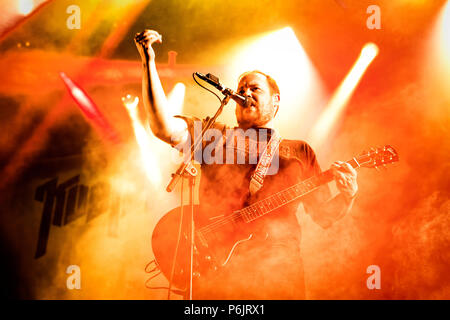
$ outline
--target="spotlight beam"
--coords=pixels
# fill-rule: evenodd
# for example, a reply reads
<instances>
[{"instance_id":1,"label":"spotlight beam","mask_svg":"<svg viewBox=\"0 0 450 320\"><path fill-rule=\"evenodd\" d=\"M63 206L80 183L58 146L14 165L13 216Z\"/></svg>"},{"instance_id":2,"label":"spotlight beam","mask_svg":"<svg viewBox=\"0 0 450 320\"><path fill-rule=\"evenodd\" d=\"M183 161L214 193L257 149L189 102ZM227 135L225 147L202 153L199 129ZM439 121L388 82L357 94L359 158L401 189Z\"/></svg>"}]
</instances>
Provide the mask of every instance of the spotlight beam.
<instances>
[{"instance_id":1,"label":"spotlight beam","mask_svg":"<svg viewBox=\"0 0 450 320\"><path fill-rule=\"evenodd\" d=\"M127 33L135 21L148 4L149 0L141 0L137 1L134 1L128 4L122 11L126 13L123 15L125 19L121 19L121 21L118 25L108 36L106 40L105 40L98 56L102 58L108 58L113 52Z\"/></svg>"},{"instance_id":2,"label":"spotlight beam","mask_svg":"<svg viewBox=\"0 0 450 320\"><path fill-rule=\"evenodd\" d=\"M233 81L245 71L258 70L270 75L277 83L281 94L280 109L275 120L275 125L283 136L293 139L299 139L307 134L312 120L308 118L311 110L323 101L323 86L317 73L305 50L290 26L250 38L237 45L230 52L225 58L231 62L227 67L225 81ZM235 120L235 115L229 112L228 117L230 122ZM293 120L301 121L301 125ZM227 116L226 111L223 116Z\"/></svg>"},{"instance_id":3,"label":"spotlight beam","mask_svg":"<svg viewBox=\"0 0 450 320\"><path fill-rule=\"evenodd\" d=\"M332 128L338 120L340 115L344 109L365 72L378 53L378 47L372 43L368 43L363 48L360 55L351 69L341 84L331 98L327 106L320 116L319 119L311 131L309 141L315 148L319 148L328 136Z\"/></svg>"},{"instance_id":4,"label":"spotlight beam","mask_svg":"<svg viewBox=\"0 0 450 320\"><path fill-rule=\"evenodd\" d=\"M60 75L66 86L72 98L77 104L80 108L83 113L94 126L97 129L108 139L115 143L121 142L117 133L109 123L106 118L101 112L94 102L81 87L76 84L64 73L60 71Z\"/></svg>"},{"instance_id":5,"label":"spotlight beam","mask_svg":"<svg viewBox=\"0 0 450 320\"><path fill-rule=\"evenodd\" d=\"M122 98L122 101L130 117L132 125L140 152L142 165L149 181L156 186L159 185L162 179L161 175L161 171L158 169L159 165L157 160L153 153L154 148L151 147L150 141L150 137L139 118L138 111L137 107L139 102L139 98L135 96L134 100L130 95L126 95L128 96Z\"/></svg>"},{"instance_id":6,"label":"spotlight beam","mask_svg":"<svg viewBox=\"0 0 450 320\"><path fill-rule=\"evenodd\" d=\"M171 116L179 115L182 111L185 94L185 85L182 83L177 83L172 90L168 95L167 99L168 101L169 109L168 111Z\"/></svg>"},{"instance_id":7,"label":"spotlight beam","mask_svg":"<svg viewBox=\"0 0 450 320\"><path fill-rule=\"evenodd\" d=\"M16 17L12 19L11 19L9 23L7 23L7 26L2 29L0 29L0 42L4 40L10 33L22 25L43 9L46 5L50 4L53 0L42 0L45 2L40 1L43 2L34 7L34 8L29 14L25 15L22 13Z\"/></svg>"}]
</instances>

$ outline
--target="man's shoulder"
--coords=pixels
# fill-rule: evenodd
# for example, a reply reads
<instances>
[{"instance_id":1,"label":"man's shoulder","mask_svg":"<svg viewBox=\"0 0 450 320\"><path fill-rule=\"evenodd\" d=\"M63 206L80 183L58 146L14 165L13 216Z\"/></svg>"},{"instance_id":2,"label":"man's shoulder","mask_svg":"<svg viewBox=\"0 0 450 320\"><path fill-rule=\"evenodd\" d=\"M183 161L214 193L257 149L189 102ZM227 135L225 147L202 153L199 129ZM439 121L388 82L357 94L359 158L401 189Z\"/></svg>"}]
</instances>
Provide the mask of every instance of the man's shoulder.
<instances>
[{"instance_id":1,"label":"man's shoulder","mask_svg":"<svg viewBox=\"0 0 450 320\"><path fill-rule=\"evenodd\" d=\"M177 115L174 117L178 118L183 119L187 124L189 128L192 128L197 124L200 129L202 129L205 124L210 120L210 116L202 119L198 117L185 115ZM231 128L231 127L223 123L219 122L215 122L212 127L212 129L219 129L222 131Z\"/></svg>"},{"instance_id":2,"label":"man's shoulder","mask_svg":"<svg viewBox=\"0 0 450 320\"><path fill-rule=\"evenodd\" d=\"M282 139L280 146L282 146L286 148L294 149L301 152L312 151L312 148L306 141L300 140Z\"/></svg>"},{"instance_id":3,"label":"man's shoulder","mask_svg":"<svg viewBox=\"0 0 450 320\"><path fill-rule=\"evenodd\" d=\"M300 159L308 159L315 158L315 154L312 148L306 141L300 140L283 139L280 144L279 148L280 150L280 155L290 158L294 157Z\"/></svg>"}]
</instances>

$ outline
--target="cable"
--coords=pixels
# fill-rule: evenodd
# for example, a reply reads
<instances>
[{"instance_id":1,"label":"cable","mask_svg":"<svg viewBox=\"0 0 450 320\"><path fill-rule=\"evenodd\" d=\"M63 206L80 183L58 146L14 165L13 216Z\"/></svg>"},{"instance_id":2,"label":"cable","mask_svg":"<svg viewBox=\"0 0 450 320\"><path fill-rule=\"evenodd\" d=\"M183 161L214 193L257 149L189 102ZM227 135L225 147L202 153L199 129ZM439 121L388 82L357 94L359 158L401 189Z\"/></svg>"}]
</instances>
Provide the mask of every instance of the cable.
<instances>
[{"instance_id":1,"label":"cable","mask_svg":"<svg viewBox=\"0 0 450 320\"><path fill-rule=\"evenodd\" d=\"M221 103L222 101L218 95L216 93L202 85L197 81L195 77L195 73L192 74L192 75L195 82L200 86L213 94L218 98Z\"/></svg>"},{"instance_id":2,"label":"cable","mask_svg":"<svg viewBox=\"0 0 450 320\"><path fill-rule=\"evenodd\" d=\"M153 259L153 260L149 262L146 266L144 270L144 272L149 273L151 273L157 270L158 268L159 270L159 267L156 261L156 259ZM152 263L156 266L151 270L147 271L148 268Z\"/></svg>"},{"instance_id":3,"label":"cable","mask_svg":"<svg viewBox=\"0 0 450 320\"><path fill-rule=\"evenodd\" d=\"M152 279L156 277L162 273L162 271L160 271L159 267L155 259L153 260L147 264L144 271L147 273L151 273L156 271L156 274L152 275L150 278L145 281L145 287L152 290L159 289L163 289L165 290L170 289L169 287L165 286L151 286L148 284ZM176 294L183 295L183 292L184 291L171 289L171 291L175 293ZM148 268L153 262L155 266L153 269L149 270L147 270Z\"/></svg>"},{"instance_id":4,"label":"cable","mask_svg":"<svg viewBox=\"0 0 450 320\"><path fill-rule=\"evenodd\" d=\"M179 247L181 239L183 220L183 216L184 212L183 207L183 191L184 179L181 179L181 201L180 216L180 220L178 233L177 242L175 249L170 279L169 280L169 284L168 291L167 300L170 300L170 296L172 285L173 278L174 276L176 263L178 252Z\"/></svg>"},{"instance_id":5,"label":"cable","mask_svg":"<svg viewBox=\"0 0 450 320\"><path fill-rule=\"evenodd\" d=\"M153 287L148 285L147 283L157 276L162 273L160 270L159 272L152 276L148 279L147 279L145 283L145 287L149 289L168 289L168 287Z\"/></svg>"},{"instance_id":6,"label":"cable","mask_svg":"<svg viewBox=\"0 0 450 320\"><path fill-rule=\"evenodd\" d=\"M153 287L148 285L149 280L150 281L157 276L163 272L159 270L159 267L155 259L154 259L147 264L144 270L145 273L151 273L156 271L156 274L152 275L150 278L145 281L145 287L149 289L168 289L168 287ZM150 270L148 270L148 269L151 264L154 264L154 268Z\"/></svg>"}]
</instances>

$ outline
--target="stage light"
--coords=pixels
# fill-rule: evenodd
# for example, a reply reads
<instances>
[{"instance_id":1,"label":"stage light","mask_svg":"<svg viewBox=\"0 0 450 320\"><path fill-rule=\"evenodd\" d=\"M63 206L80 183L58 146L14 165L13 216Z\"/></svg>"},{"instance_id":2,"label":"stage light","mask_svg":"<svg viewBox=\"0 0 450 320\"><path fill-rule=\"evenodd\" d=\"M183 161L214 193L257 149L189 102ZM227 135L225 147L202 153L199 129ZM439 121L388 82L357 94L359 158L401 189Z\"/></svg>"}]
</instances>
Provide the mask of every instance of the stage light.
<instances>
[{"instance_id":1,"label":"stage light","mask_svg":"<svg viewBox=\"0 0 450 320\"><path fill-rule=\"evenodd\" d=\"M442 114L442 118L448 118L448 110L450 110L447 102L438 100L442 98L446 100L450 98L450 17L450 1L447 1L442 7L432 28L428 45L428 49L425 56L426 62L423 66L425 81L429 86L432 93L433 98L437 99L435 103L431 103L428 110L435 113L436 115L441 115L441 112L446 112L446 114ZM445 106L443 111L439 106Z\"/></svg>"},{"instance_id":2,"label":"stage light","mask_svg":"<svg viewBox=\"0 0 450 320\"><path fill-rule=\"evenodd\" d=\"M34 1L32 0L18 0L18 10L20 14L27 15L32 12L32 11L34 7Z\"/></svg>"},{"instance_id":3,"label":"stage light","mask_svg":"<svg viewBox=\"0 0 450 320\"><path fill-rule=\"evenodd\" d=\"M444 43L448 59L450 55L450 1L448 1L445 7L443 15L442 30L442 40Z\"/></svg>"},{"instance_id":4,"label":"stage light","mask_svg":"<svg viewBox=\"0 0 450 320\"><path fill-rule=\"evenodd\" d=\"M372 43L368 43L362 48L360 55L350 71L336 91L334 93L327 106L321 114L319 119L311 131L309 140L313 147L318 149L327 137L333 127L357 86L360 80L370 64L378 54L379 50L377 46Z\"/></svg>"},{"instance_id":5,"label":"stage light","mask_svg":"<svg viewBox=\"0 0 450 320\"><path fill-rule=\"evenodd\" d=\"M83 90L77 85L64 73L60 72L61 77L68 89L70 94L80 107L85 115L91 119L103 118L99 110L95 104Z\"/></svg>"},{"instance_id":6,"label":"stage light","mask_svg":"<svg viewBox=\"0 0 450 320\"><path fill-rule=\"evenodd\" d=\"M182 83L177 83L172 90L168 95L168 100L169 106L168 111L171 117L172 116L181 114L183 106L185 94L185 85Z\"/></svg>"},{"instance_id":7,"label":"stage light","mask_svg":"<svg viewBox=\"0 0 450 320\"><path fill-rule=\"evenodd\" d=\"M122 98L122 101L132 121L132 125L139 148L141 156L141 162L144 169L147 177L152 184L156 186L160 184L162 176L160 172L158 163L156 158L152 152L155 148L151 148L150 138L148 133L145 129L142 123L139 118L138 111L137 107L139 102L138 96L133 99L131 95L126 95L128 96Z\"/></svg>"},{"instance_id":8,"label":"stage light","mask_svg":"<svg viewBox=\"0 0 450 320\"><path fill-rule=\"evenodd\" d=\"M227 73L225 77L225 82L236 82L239 75L246 71L259 70L274 78L280 89L281 94L280 109L276 118L276 124L283 136L293 138L300 138L308 132L311 121L308 117L314 118L314 113L318 105L323 105L323 87L316 71L291 27L286 27L282 29L261 35L244 41L234 49L230 49L230 54L225 57L227 62ZM230 120L235 118L232 113Z\"/></svg>"},{"instance_id":9,"label":"stage light","mask_svg":"<svg viewBox=\"0 0 450 320\"><path fill-rule=\"evenodd\" d=\"M71 79L63 72L60 72L59 74L73 99L80 108L84 115L95 125L95 129L99 129L103 136L115 143L119 143L120 139L116 131L111 126L106 118L101 112L97 106L94 102L84 90Z\"/></svg>"},{"instance_id":10,"label":"stage light","mask_svg":"<svg viewBox=\"0 0 450 320\"><path fill-rule=\"evenodd\" d=\"M367 65L376 57L379 51L378 47L373 43L367 43L363 48L361 52L361 59L364 59L364 61L367 61Z\"/></svg>"},{"instance_id":11,"label":"stage light","mask_svg":"<svg viewBox=\"0 0 450 320\"><path fill-rule=\"evenodd\" d=\"M450 1L448 1L443 8L441 13L438 19L437 30L436 29L437 37L436 41L438 45L437 51L439 56L438 58L439 62L443 64L444 68L447 73L447 77L450 73ZM448 79L445 80L448 82Z\"/></svg>"}]
</instances>

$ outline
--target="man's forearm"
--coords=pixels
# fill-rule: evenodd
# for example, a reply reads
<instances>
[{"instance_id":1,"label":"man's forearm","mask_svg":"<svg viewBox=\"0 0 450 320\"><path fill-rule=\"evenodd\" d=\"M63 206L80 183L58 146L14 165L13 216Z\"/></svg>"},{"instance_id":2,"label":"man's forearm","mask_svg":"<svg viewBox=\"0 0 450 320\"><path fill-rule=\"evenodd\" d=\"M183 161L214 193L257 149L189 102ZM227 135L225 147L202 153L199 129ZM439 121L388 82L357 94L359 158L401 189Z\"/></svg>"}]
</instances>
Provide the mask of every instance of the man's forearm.
<instances>
[{"instance_id":1,"label":"man's forearm","mask_svg":"<svg viewBox=\"0 0 450 320\"><path fill-rule=\"evenodd\" d=\"M143 101L146 113L149 120L150 127L153 133L159 138L167 142L170 142L170 132L169 125L166 113L167 100L164 92L156 69L156 65L154 60L143 60L143 68L142 91Z\"/></svg>"},{"instance_id":2,"label":"man's forearm","mask_svg":"<svg viewBox=\"0 0 450 320\"><path fill-rule=\"evenodd\" d=\"M187 126L184 120L172 117L169 113L169 104L163 89L156 67L154 60L145 59L143 62L143 71L142 90L143 102L151 130L159 139L174 146L178 144L183 143L188 139L188 135Z\"/></svg>"},{"instance_id":3,"label":"man's forearm","mask_svg":"<svg viewBox=\"0 0 450 320\"><path fill-rule=\"evenodd\" d=\"M316 220L321 226L325 228L329 227L336 221L344 217L351 209L353 205L355 197L351 198L347 198L341 193L340 193L329 200L322 205L319 209L317 213L318 216Z\"/></svg>"}]
</instances>

